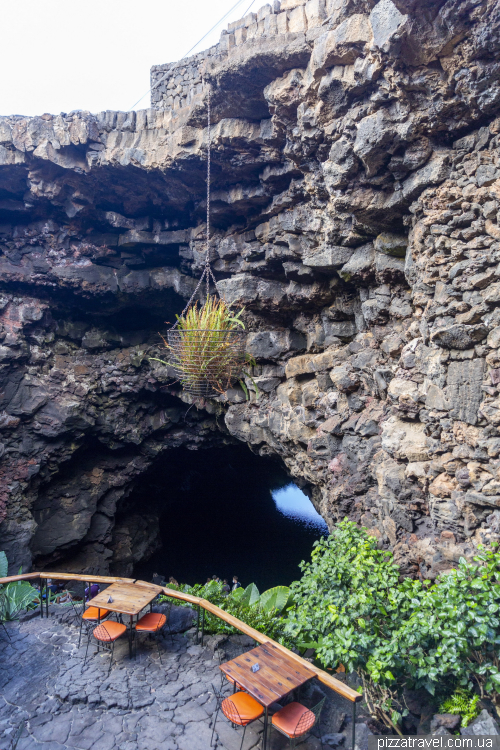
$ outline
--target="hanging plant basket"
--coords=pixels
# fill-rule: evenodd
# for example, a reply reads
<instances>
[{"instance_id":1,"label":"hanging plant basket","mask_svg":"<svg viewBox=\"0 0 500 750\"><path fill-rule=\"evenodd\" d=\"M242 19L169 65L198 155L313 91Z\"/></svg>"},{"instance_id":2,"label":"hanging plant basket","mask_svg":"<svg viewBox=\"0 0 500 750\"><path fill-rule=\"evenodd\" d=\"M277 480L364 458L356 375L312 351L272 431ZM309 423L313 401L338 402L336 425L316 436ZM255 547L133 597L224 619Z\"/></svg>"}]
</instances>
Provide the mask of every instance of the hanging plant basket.
<instances>
[{"instance_id":1,"label":"hanging plant basket","mask_svg":"<svg viewBox=\"0 0 500 750\"><path fill-rule=\"evenodd\" d=\"M212 397L222 394L236 381L240 378L245 360L245 346L246 336L245 331L234 329L175 329L167 332L167 341L170 354L169 363L174 369L176 377L186 391L196 397Z\"/></svg>"},{"instance_id":2,"label":"hanging plant basket","mask_svg":"<svg viewBox=\"0 0 500 750\"><path fill-rule=\"evenodd\" d=\"M244 323L240 319L243 309L235 314L229 305L221 298L210 294L210 282L212 281L217 294L218 286L210 265L210 207L211 123L210 88L207 96L208 112L207 130L208 134L207 163L207 210L205 266L198 283L188 303L174 325L167 333L167 338L164 342L169 353L168 362L156 360L173 368L178 382L183 386L184 390L196 397L212 397L224 393L238 379L248 399L248 391L241 375L249 376L243 370L244 364L255 364L253 359L245 354L246 337ZM198 302L194 302L201 286L205 280L207 288L205 304L199 308ZM259 391L255 385L257 396Z\"/></svg>"},{"instance_id":3,"label":"hanging plant basket","mask_svg":"<svg viewBox=\"0 0 500 750\"><path fill-rule=\"evenodd\" d=\"M207 296L205 303L201 308L196 303L189 306L177 319L177 323L167 333L167 340L163 339L169 355L168 362L159 361L173 368L177 380L186 391L197 397L209 397L222 394L237 380L241 379L244 363L249 360L245 353L246 336L243 323L240 319L243 309L235 314L223 299L218 299L214 296Z\"/></svg>"}]
</instances>

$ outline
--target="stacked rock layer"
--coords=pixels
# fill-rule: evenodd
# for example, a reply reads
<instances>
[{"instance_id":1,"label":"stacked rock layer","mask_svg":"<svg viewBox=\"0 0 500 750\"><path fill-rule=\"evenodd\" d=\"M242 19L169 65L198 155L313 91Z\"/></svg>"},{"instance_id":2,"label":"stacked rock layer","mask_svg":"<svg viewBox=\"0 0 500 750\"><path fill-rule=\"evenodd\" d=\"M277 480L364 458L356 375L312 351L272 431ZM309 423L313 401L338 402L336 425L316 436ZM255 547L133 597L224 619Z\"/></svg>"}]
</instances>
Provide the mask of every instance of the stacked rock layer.
<instances>
[{"instance_id":1,"label":"stacked rock layer","mask_svg":"<svg viewBox=\"0 0 500 750\"><path fill-rule=\"evenodd\" d=\"M180 445L195 449L245 441L256 454L276 456L307 492L329 525L346 516L368 527L382 547L391 548L404 573L431 578L500 536L500 11L491 0L378 0L283 0L232 24L217 46L184 62L152 68L153 109L138 111L0 117L0 518L0 541L14 567L35 562L97 572L113 569L125 547L135 560L153 548L156 519L144 510L115 522L125 500L149 467ZM257 363L246 379L250 401L238 385L224 396L186 412L189 399L171 380L169 370L149 357L162 356L159 335L191 296L204 259L206 104L210 85L213 105L213 195L211 259L225 299L245 308L247 348Z\"/></svg>"}]
</instances>

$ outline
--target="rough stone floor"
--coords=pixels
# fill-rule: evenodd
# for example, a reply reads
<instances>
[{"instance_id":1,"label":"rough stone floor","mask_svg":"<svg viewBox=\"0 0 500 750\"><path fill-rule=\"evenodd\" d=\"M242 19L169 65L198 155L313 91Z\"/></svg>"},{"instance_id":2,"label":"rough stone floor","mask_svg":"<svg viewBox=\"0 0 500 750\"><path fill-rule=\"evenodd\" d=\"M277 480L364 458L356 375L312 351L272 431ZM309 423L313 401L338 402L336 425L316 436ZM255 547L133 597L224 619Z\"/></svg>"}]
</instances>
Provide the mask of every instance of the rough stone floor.
<instances>
[{"instance_id":1,"label":"rough stone floor","mask_svg":"<svg viewBox=\"0 0 500 750\"><path fill-rule=\"evenodd\" d=\"M122 638L115 649L115 662L108 678L109 654L92 655L84 666L85 643L78 649L78 627L68 622L70 616L67 610L63 616L55 612L47 619L34 618L26 622L6 624L10 638L0 628L0 750L10 750L21 725L23 729L16 750L60 750L64 748L82 750L209 750L215 706L211 684L221 685L217 653L193 644L189 636L177 634L161 642L162 664L159 659L155 641L142 636L138 641L136 660L128 658L128 642ZM217 747L221 750L238 750L241 734L223 720L217 720ZM231 658L253 646L245 636L231 636L225 647L227 658ZM246 733L244 749L259 748L262 740L260 723L255 723ZM286 739L273 732L271 748L275 750L287 747ZM299 745L304 750L318 750L320 743L314 737ZM323 726L322 732L337 731L333 726Z\"/></svg>"}]
</instances>

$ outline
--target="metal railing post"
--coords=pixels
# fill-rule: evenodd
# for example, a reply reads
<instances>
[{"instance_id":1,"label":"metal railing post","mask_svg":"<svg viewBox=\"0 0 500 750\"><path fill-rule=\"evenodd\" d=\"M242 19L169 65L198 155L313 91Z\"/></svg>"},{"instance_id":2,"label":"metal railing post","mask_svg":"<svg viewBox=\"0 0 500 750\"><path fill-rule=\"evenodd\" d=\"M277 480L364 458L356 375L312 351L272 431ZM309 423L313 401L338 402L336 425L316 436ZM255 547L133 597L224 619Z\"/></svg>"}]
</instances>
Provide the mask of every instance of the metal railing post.
<instances>
[{"instance_id":1,"label":"metal railing post","mask_svg":"<svg viewBox=\"0 0 500 750\"><path fill-rule=\"evenodd\" d=\"M353 702L352 715L352 750L355 750L355 745L356 723L356 702Z\"/></svg>"},{"instance_id":2,"label":"metal railing post","mask_svg":"<svg viewBox=\"0 0 500 750\"><path fill-rule=\"evenodd\" d=\"M195 640L196 646L198 643L199 628L200 622L200 606L198 603L197 608L197 616L196 635L196 642Z\"/></svg>"},{"instance_id":3,"label":"metal railing post","mask_svg":"<svg viewBox=\"0 0 500 750\"><path fill-rule=\"evenodd\" d=\"M204 631L205 621L205 611L203 608L202 613L202 621L201 640L201 644L203 648Z\"/></svg>"}]
</instances>

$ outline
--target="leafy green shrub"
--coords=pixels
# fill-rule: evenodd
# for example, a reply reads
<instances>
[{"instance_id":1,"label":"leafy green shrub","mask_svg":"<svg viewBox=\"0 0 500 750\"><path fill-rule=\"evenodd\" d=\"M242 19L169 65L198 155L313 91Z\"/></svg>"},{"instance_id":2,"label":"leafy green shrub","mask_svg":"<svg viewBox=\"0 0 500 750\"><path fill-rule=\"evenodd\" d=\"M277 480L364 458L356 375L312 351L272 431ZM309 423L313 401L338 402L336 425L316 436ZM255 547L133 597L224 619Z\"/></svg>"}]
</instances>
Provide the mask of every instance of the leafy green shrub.
<instances>
[{"instance_id":1,"label":"leafy green shrub","mask_svg":"<svg viewBox=\"0 0 500 750\"><path fill-rule=\"evenodd\" d=\"M462 688L458 688L451 696L440 705L440 713L460 714L462 718L461 725L464 727L468 726L472 720L476 718L480 713L479 696L471 693L471 692Z\"/></svg>"},{"instance_id":2,"label":"leafy green shrub","mask_svg":"<svg viewBox=\"0 0 500 750\"><path fill-rule=\"evenodd\" d=\"M377 550L377 543L365 530L346 520L339 524L331 536L315 544L310 563L302 564L303 578L291 586L296 604L287 617L285 632L304 648L313 647L320 662L325 668L335 668L341 661L348 671L355 670L361 678L366 699L373 713L387 725L396 729L406 710L401 696L405 687L417 688L425 687L433 696L438 686L478 688L481 695L490 694L493 700L500 702L500 662L497 654L500 643L500 554L494 550L482 551L470 563L461 557L457 570L441 575L434 584L406 579L399 582L399 568L393 563L391 554Z\"/></svg>"},{"instance_id":3,"label":"leafy green shrub","mask_svg":"<svg viewBox=\"0 0 500 750\"><path fill-rule=\"evenodd\" d=\"M374 649L402 618L405 610L405 603L398 590L399 568L392 562L390 553L377 550L377 541L352 522L344 521L338 525L330 537L314 543L311 563L301 563L302 578L290 587L296 604L289 613L285 631L295 639L299 648L315 648L319 660L325 665L334 668L341 662L349 672L364 667Z\"/></svg>"},{"instance_id":4,"label":"leafy green shrub","mask_svg":"<svg viewBox=\"0 0 500 750\"><path fill-rule=\"evenodd\" d=\"M223 591L222 584L216 581L212 581L206 584L197 584L191 587L185 585L169 587L207 600L272 639L282 642L288 642L284 629L284 620L280 613L291 604L291 592L289 588L284 586L275 587L260 594L256 585L252 583L245 589L239 588L228 594ZM234 634L240 632L210 612L205 612L205 633ZM161 597L159 601L166 601L169 597Z\"/></svg>"},{"instance_id":5,"label":"leafy green shrub","mask_svg":"<svg viewBox=\"0 0 500 750\"><path fill-rule=\"evenodd\" d=\"M18 581L5 584L0 586L0 621L9 621L17 619L20 612L30 606L39 596L39 592L26 581ZM7 577L8 569L8 564L5 552L0 551L0 578Z\"/></svg>"},{"instance_id":6,"label":"leafy green shrub","mask_svg":"<svg viewBox=\"0 0 500 750\"><path fill-rule=\"evenodd\" d=\"M438 578L435 584L427 587L417 582L406 581L399 587L414 594L410 608L404 621L384 644L379 644L367 666L375 678L379 677L373 666L380 664L382 669L392 669L410 679L417 687L424 686L433 694L440 683L450 679L455 685L471 690L477 685L482 696L487 692L496 703L500 697L500 664L498 656L500 641L500 589L499 585L500 567L500 554L494 550L483 550L469 562L461 558L457 569Z\"/></svg>"}]
</instances>

